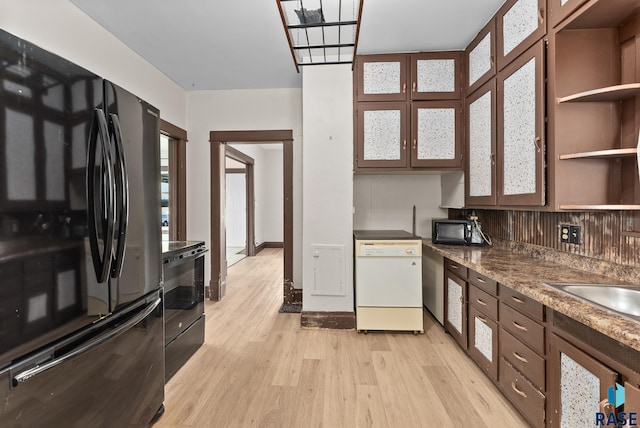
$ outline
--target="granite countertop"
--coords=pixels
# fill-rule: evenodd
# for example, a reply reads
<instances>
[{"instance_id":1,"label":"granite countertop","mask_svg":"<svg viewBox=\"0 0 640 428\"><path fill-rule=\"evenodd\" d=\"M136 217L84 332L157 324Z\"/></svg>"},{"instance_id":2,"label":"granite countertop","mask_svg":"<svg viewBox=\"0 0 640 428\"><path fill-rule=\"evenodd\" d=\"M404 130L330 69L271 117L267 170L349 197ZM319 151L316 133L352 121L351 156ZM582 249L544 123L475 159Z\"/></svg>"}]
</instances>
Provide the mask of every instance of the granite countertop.
<instances>
[{"instance_id":1,"label":"granite countertop","mask_svg":"<svg viewBox=\"0 0 640 428\"><path fill-rule=\"evenodd\" d=\"M640 352L640 323L547 285L543 283L575 283L612 285L626 283L618 279L573 268L525 253L515 252L510 248L497 245L489 247L470 247L433 244L431 239L425 239L422 244L431 248L439 254L489 277L506 286L586 325Z\"/></svg>"}]
</instances>

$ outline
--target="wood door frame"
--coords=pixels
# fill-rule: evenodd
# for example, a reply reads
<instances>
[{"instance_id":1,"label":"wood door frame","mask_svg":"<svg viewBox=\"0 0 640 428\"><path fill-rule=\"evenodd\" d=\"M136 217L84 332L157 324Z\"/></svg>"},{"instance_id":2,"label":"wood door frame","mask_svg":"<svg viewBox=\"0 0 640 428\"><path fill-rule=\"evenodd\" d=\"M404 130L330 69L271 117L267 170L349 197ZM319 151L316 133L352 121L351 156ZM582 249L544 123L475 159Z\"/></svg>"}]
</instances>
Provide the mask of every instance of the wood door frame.
<instances>
[{"instance_id":1,"label":"wood door frame","mask_svg":"<svg viewBox=\"0 0 640 428\"><path fill-rule=\"evenodd\" d=\"M210 131L211 155L211 249L212 255L210 289L210 299L216 301L222 299L226 293L226 281L224 205L225 198L224 177L226 152L225 147L227 143L243 143L248 144L283 143L283 155L284 225L284 262L283 305L296 305L302 303L302 290L294 288L293 275L293 143L292 130L283 130L225 131Z\"/></svg>"},{"instance_id":2,"label":"wood door frame","mask_svg":"<svg viewBox=\"0 0 640 428\"><path fill-rule=\"evenodd\" d=\"M254 173L254 159L225 143L225 156L245 165L245 169L240 171L231 170L231 172L241 173L245 173L246 191L245 195L246 199L246 241L245 250L247 256L255 256L256 252L255 239L255 196ZM230 173L230 170L225 168L225 173Z\"/></svg>"},{"instance_id":3,"label":"wood door frame","mask_svg":"<svg viewBox=\"0 0 640 428\"><path fill-rule=\"evenodd\" d=\"M186 167L186 153L187 133L184 129L178 127L162 119L160 121L160 132L169 138L169 177L173 177L174 185L169 184L169 212L171 213L169 217L169 239L173 241L185 241L187 234Z\"/></svg>"}]
</instances>

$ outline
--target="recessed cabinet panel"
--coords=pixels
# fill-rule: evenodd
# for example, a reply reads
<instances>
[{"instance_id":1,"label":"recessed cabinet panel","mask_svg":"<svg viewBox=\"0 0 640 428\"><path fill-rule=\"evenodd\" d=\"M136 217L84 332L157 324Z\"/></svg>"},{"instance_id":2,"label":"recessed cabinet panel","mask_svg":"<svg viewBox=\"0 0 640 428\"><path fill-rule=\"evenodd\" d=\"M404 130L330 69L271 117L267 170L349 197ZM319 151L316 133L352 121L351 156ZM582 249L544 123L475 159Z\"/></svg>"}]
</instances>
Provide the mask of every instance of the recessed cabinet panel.
<instances>
[{"instance_id":1,"label":"recessed cabinet panel","mask_svg":"<svg viewBox=\"0 0 640 428\"><path fill-rule=\"evenodd\" d=\"M408 56L405 54L376 55L360 56L356 59L357 90L357 97L358 101L402 101L407 99L407 66Z\"/></svg>"},{"instance_id":2,"label":"recessed cabinet panel","mask_svg":"<svg viewBox=\"0 0 640 428\"><path fill-rule=\"evenodd\" d=\"M496 158L495 151L495 80L493 80L470 98L468 102L467 121L467 158L468 166L465 178L467 185L467 205L495 205L496 201L495 194L495 162Z\"/></svg>"},{"instance_id":3,"label":"recessed cabinet panel","mask_svg":"<svg viewBox=\"0 0 640 428\"><path fill-rule=\"evenodd\" d=\"M412 148L411 167L460 167L461 139L460 133L461 125L461 103L456 101L439 101L434 102L420 102L412 104Z\"/></svg>"},{"instance_id":4,"label":"recessed cabinet panel","mask_svg":"<svg viewBox=\"0 0 640 428\"><path fill-rule=\"evenodd\" d=\"M462 52L436 52L428 53L414 54L410 55L411 61L411 99L418 100L460 99L461 68L460 68Z\"/></svg>"},{"instance_id":5,"label":"recessed cabinet panel","mask_svg":"<svg viewBox=\"0 0 640 428\"><path fill-rule=\"evenodd\" d=\"M407 163L406 114L407 107L405 103L359 103L358 112L357 167L406 167Z\"/></svg>"},{"instance_id":6,"label":"recessed cabinet panel","mask_svg":"<svg viewBox=\"0 0 640 428\"><path fill-rule=\"evenodd\" d=\"M544 85L543 62L543 41L539 43L501 72L498 77L498 148L499 181L498 205L544 205Z\"/></svg>"},{"instance_id":7,"label":"recessed cabinet panel","mask_svg":"<svg viewBox=\"0 0 640 428\"><path fill-rule=\"evenodd\" d=\"M522 67L504 81L503 94L503 128L504 132L503 149L503 195L531 194L536 192L535 164L536 160L536 149L533 143L536 137L535 78L535 59L531 59Z\"/></svg>"},{"instance_id":8,"label":"recessed cabinet panel","mask_svg":"<svg viewBox=\"0 0 640 428\"><path fill-rule=\"evenodd\" d=\"M401 66L400 62L372 62L363 64L363 94L389 94L398 93L401 73Z\"/></svg>"},{"instance_id":9,"label":"recessed cabinet panel","mask_svg":"<svg viewBox=\"0 0 640 428\"><path fill-rule=\"evenodd\" d=\"M545 18L546 20L545 0L508 0L497 14L497 31L498 35L497 42L498 69L502 69L530 47L546 33L546 29Z\"/></svg>"}]
</instances>

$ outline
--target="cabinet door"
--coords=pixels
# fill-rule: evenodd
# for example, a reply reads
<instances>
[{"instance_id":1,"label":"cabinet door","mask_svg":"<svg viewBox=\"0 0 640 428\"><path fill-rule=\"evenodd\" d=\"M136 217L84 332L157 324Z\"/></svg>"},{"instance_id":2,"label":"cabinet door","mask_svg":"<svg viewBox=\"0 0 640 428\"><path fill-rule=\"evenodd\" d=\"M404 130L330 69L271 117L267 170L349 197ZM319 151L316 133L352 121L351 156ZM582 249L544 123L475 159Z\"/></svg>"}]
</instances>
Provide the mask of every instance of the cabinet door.
<instances>
[{"instance_id":1,"label":"cabinet door","mask_svg":"<svg viewBox=\"0 0 640 428\"><path fill-rule=\"evenodd\" d=\"M498 74L497 84L498 164L498 205L545 205L544 175L545 126L544 107L544 42L542 40Z\"/></svg>"},{"instance_id":2,"label":"cabinet door","mask_svg":"<svg viewBox=\"0 0 640 428\"><path fill-rule=\"evenodd\" d=\"M453 338L458 342L463 349L467 349L467 310L466 306L467 296L467 283L446 270L445 275L445 330L450 333Z\"/></svg>"},{"instance_id":3,"label":"cabinet door","mask_svg":"<svg viewBox=\"0 0 640 428\"><path fill-rule=\"evenodd\" d=\"M358 56L356 59L356 68L355 73L357 90L356 95L358 101L403 101L407 99L408 58L408 54L385 54L383 55L374 55Z\"/></svg>"},{"instance_id":4,"label":"cabinet door","mask_svg":"<svg viewBox=\"0 0 640 428\"><path fill-rule=\"evenodd\" d=\"M461 52L434 52L430 53L411 54L410 58L411 66L411 100L460 99L461 65Z\"/></svg>"},{"instance_id":5,"label":"cabinet door","mask_svg":"<svg viewBox=\"0 0 640 428\"><path fill-rule=\"evenodd\" d=\"M466 136L465 193L465 204L469 206L478 205L487 206L496 205L496 83L494 78L467 98L466 131Z\"/></svg>"},{"instance_id":6,"label":"cabinet door","mask_svg":"<svg viewBox=\"0 0 640 428\"><path fill-rule=\"evenodd\" d=\"M551 426L564 427L580 427L593 426L597 415L606 404L609 388L614 387L618 378L618 374L589 355L555 335L551 336L551 358L548 366L551 371L550 381L551 409L549 417Z\"/></svg>"},{"instance_id":7,"label":"cabinet door","mask_svg":"<svg viewBox=\"0 0 640 428\"><path fill-rule=\"evenodd\" d=\"M497 380L498 356L498 330L497 323L482 313L472 304L469 305L468 324L469 331L468 336L469 343L468 346L469 354L476 362L487 374L493 380Z\"/></svg>"},{"instance_id":8,"label":"cabinet door","mask_svg":"<svg viewBox=\"0 0 640 428\"><path fill-rule=\"evenodd\" d=\"M470 94L479 88L490 79L495 76L496 70L495 57L495 47L496 43L495 36L495 18L487 23L484 29L480 31L474 40L470 43L465 52L466 76L466 82L467 94Z\"/></svg>"},{"instance_id":9,"label":"cabinet door","mask_svg":"<svg viewBox=\"0 0 640 428\"><path fill-rule=\"evenodd\" d=\"M460 101L425 101L421 102L412 102L411 107L412 114L411 123L411 167L432 167L455 168L461 167L462 153L461 135L462 131L462 105Z\"/></svg>"},{"instance_id":10,"label":"cabinet door","mask_svg":"<svg viewBox=\"0 0 640 428\"><path fill-rule=\"evenodd\" d=\"M497 56L498 70L500 70L510 63L542 37L546 32L546 25L545 21L546 17L545 0L508 0L498 12L496 25L497 31Z\"/></svg>"},{"instance_id":11,"label":"cabinet door","mask_svg":"<svg viewBox=\"0 0 640 428\"><path fill-rule=\"evenodd\" d=\"M549 0L548 5L548 18L550 22L552 28L556 26L561 22L580 6L588 0Z\"/></svg>"},{"instance_id":12,"label":"cabinet door","mask_svg":"<svg viewBox=\"0 0 640 428\"><path fill-rule=\"evenodd\" d=\"M407 132L408 126L407 107L406 103L358 103L357 110L357 143L356 166L361 167L399 167L403 168L407 166Z\"/></svg>"}]
</instances>

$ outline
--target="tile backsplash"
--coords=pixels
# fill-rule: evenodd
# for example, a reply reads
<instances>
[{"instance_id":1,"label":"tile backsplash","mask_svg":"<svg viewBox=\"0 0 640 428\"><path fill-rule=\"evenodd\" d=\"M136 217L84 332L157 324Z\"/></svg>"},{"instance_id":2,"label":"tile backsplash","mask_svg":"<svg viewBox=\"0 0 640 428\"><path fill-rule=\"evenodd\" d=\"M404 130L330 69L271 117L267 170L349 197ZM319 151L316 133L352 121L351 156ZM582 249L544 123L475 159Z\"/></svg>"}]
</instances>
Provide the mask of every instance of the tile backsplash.
<instances>
[{"instance_id":1,"label":"tile backsplash","mask_svg":"<svg viewBox=\"0 0 640 428\"><path fill-rule=\"evenodd\" d=\"M541 212L519 211L475 210L481 222L483 231L493 238L545 247L559 251L635 268L640 268L640 236L636 218L639 214L632 211L580 212ZM560 225L576 225L581 227L581 244L560 243ZM467 215L469 211L463 210L450 210L449 217L454 218Z\"/></svg>"}]
</instances>

